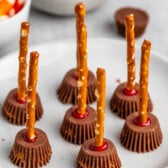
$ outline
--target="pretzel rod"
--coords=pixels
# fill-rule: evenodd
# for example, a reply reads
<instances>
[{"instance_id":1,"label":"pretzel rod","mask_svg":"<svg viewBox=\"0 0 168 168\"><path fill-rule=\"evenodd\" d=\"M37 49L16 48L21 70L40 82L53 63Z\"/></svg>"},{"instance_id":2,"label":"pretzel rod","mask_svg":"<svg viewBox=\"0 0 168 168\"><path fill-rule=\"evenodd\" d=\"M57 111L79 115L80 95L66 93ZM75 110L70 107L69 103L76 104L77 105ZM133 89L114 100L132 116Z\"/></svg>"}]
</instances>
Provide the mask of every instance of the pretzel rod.
<instances>
[{"instance_id":1,"label":"pretzel rod","mask_svg":"<svg viewBox=\"0 0 168 168\"><path fill-rule=\"evenodd\" d=\"M77 72L79 75L79 66L80 62L78 61L80 61L79 54L79 50L78 52L80 45L79 47L80 36L79 38L80 34L80 24L81 22L84 23L84 18L86 14L86 10L84 4L82 2L78 2L80 3L76 4L75 8L76 20L76 32L77 38L76 36L77 44L76 58L77 60Z\"/></svg>"},{"instance_id":2,"label":"pretzel rod","mask_svg":"<svg viewBox=\"0 0 168 168\"><path fill-rule=\"evenodd\" d=\"M149 65L150 53L151 45L150 41L144 40L143 45L142 43L141 53L142 51L141 55L141 59L140 74L140 89L139 94L140 98L139 105L139 120L142 122L146 122L148 117L147 116L147 111L148 95L148 79L149 69Z\"/></svg>"},{"instance_id":3,"label":"pretzel rod","mask_svg":"<svg viewBox=\"0 0 168 168\"><path fill-rule=\"evenodd\" d=\"M135 45L134 24L134 15L132 14L125 16L126 33L127 45L127 58L128 72L126 89L129 90L134 90L135 88Z\"/></svg>"},{"instance_id":4,"label":"pretzel rod","mask_svg":"<svg viewBox=\"0 0 168 168\"><path fill-rule=\"evenodd\" d=\"M27 137L30 139L34 139L36 137L34 128L35 122L35 113L36 97L36 90L38 67L38 63L39 53L35 51L30 53L29 72L28 87L28 98L27 115L27 124L26 122L27 130Z\"/></svg>"},{"instance_id":5,"label":"pretzel rod","mask_svg":"<svg viewBox=\"0 0 168 168\"><path fill-rule=\"evenodd\" d=\"M96 93L97 99L97 115L96 119L97 118L95 130L95 146L97 147L101 147L103 145L104 137L104 119L105 103L105 90L106 86L105 81L105 70L101 68L98 68L97 71L97 89Z\"/></svg>"},{"instance_id":6,"label":"pretzel rod","mask_svg":"<svg viewBox=\"0 0 168 168\"><path fill-rule=\"evenodd\" d=\"M81 114L85 114L86 112L86 107L87 91L87 77L88 73L87 64L87 40L86 35L87 37L87 32L86 27L84 23L81 23L80 26L79 32L80 36L79 41L79 57L80 61L79 68L79 72L78 89L78 113Z\"/></svg>"},{"instance_id":7,"label":"pretzel rod","mask_svg":"<svg viewBox=\"0 0 168 168\"><path fill-rule=\"evenodd\" d=\"M18 81L18 96L17 98L19 102L25 102L26 98L26 66L27 68L26 58L28 50L28 43L29 27L30 27L28 22L22 22L21 26L20 35L20 43L19 60L19 64Z\"/></svg>"}]
</instances>

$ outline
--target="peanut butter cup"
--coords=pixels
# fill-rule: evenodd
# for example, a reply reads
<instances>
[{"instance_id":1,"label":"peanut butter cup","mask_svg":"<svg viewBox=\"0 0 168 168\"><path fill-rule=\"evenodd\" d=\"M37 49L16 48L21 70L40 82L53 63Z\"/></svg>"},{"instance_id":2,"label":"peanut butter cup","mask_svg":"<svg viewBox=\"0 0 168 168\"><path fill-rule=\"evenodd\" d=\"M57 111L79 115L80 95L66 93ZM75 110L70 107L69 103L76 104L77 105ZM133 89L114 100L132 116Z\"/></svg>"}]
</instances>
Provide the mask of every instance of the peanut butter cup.
<instances>
[{"instance_id":1,"label":"peanut butter cup","mask_svg":"<svg viewBox=\"0 0 168 168\"><path fill-rule=\"evenodd\" d=\"M40 129L36 128L35 127L35 118L36 98L36 88L38 72L38 63L39 53L36 51L30 52L29 71L28 83L27 100L28 100L26 106L26 129L21 130L16 134L14 143L10 153L10 158L13 163L20 168L38 168L43 166L47 164L49 161L51 157L52 153L51 147L47 136L45 132Z\"/></svg>"},{"instance_id":2,"label":"peanut butter cup","mask_svg":"<svg viewBox=\"0 0 168 168\"><path fill-rule=\"evenodd\" d=\"M95 133L95 138L89 139L83 143L78 154L76 162L77 162L77 168L120 168L121 166L121 162L119 157L115 146L112 141L108 140L109 139L104 138L104 125L105 119L104 121L105 115L105 101L106 79L106 74L104 69L102 68L98 68L97 71L97 88L96 92L97 96L97 105Z\"/></svg>"},{"instance_id":3,"label":"peanut butter cup","mask_svg":"<svg viewBox=\"0 0 168 168\"><path fill-rule=\"evenodd\" d=\"M127 117L121 133L120 139L123 146L129 150L140 153L149 152L159 147L162 141L163 136L162 135L162 131L161 131L159 122L157 118L157 117L150 113L147 113L148 97L148 86L149 62L151 45L150 41L146 40L143 41L141 52L142 52L141 57L140 73L139 100L139 108L137 112L131 114Z\"/></svg>"},{"instance_id":4,"label":"peanut butter cup","mask_svg":"<svg viewBox=\"0 0 168 168\"><path fill-rule=\"evenodd\" d=\"M115 12L115 19L118 31L119 34L124 37L126 36L125 33L125 16L131 14L133 14L135 18L135 37L137 37L141 36L144 32L148 23L149 19L149 16L146 11L143 10L138 8L128 7L124 7L119 9Z\"/></svg>"},{"instance_id":5,"label":"peanut butter cup","mask_svg":"<svg viewBox=\"0 0 168 168\"><path fill-rule=\"evenodd\" d=\"M76 82L77 93L76 97L77 101L77 105L74 105L72 108L68 109L64 117L64 119L62 123L60 131L62 136L67 140L72 143L77 144L81 144L85 141L95 136L94 129L96 123L95 119L96 113L94 109L88 106L87 105L86 101L87 103L88 88L87 90L88 82L88 72L87 61L87 57L86 36L87 32L86 30L86 26L83 21L80 26L79 33L81 38L80 39L80 48L78 51L80 63L78 68L79 70L77 74L78 75L78 79ZM76 5L80 5L80 2L79 4Z\"/></svg>"},{"instance_id":6,"label":"peanut butter cup","mask_svg":"<svg viewBox=\"0 0 168 168\"><path fill-rule=\"evenodd\" d=\"M20 33L19 52L18 61L19 59L18 78L18 84L17 88L12 89L8 94L3 104L2 108L2 112L4 116L10 123L18 125L24 125L26 121L26 116L27 98L27 89L28 91L26 84L26 72L27 64L26 59L27 61L28 46L28 42L29 28L30 26L28 22L22 22L21 25ZM36 102L35 115L35 119L38 120L42 117L43 113L43 109L41 101L39 96L36 92Z\"/></svg>"},{"instance_id":7,"label":"peanut butter cup","mask_svg":"<svg viewBox=\"0 0 168 168\"><path fill-rule=\"evenodd\" d=\"M72 69L71 69L65 74L64 78L56 92L57 92L58 98L63 104L68 103L77 104L78 86L77 87L78 84L79 74L81 70L79 67L80 67L80 55L83 51L87 45L87 34L82 33L83 30L81 30L82 25L86 22L84 21L86 13L85 5L81 2L80 2L76 4L74 9L76 16L76 31L77 41L76 58L77 64L76 68ZM87 69L88 73L87 86L87 105L96 101L95 91L96 87L96 79L94 73ZM88 55L87 54L87 51L85 51L84 56ZM84 46L81 45L81 43L83 43L85 42Z\"/></svg>"},{"instance_id":8,"label":"peanut butter cup","mask_svg":"<svg viewBox=\"0 0 168 168\"><path fill-rule=\"evenodd\" d=\"M130 114L137 111L139 108L139 85L140 84L136 83L136 69L135 50L135 36L134 25L135 27L134 20L134 15L132 14L130 14L125 16L125 32L127 44L127 81L125 82L120 83L113 94L111 99L110 102L110 107L112 111L118 113L118 114L121 118L125 118ZM152 112L153 108L153 105L149 95L148 97L148 103L147 110L148 112Z\"/></svg>"}]
</instances>

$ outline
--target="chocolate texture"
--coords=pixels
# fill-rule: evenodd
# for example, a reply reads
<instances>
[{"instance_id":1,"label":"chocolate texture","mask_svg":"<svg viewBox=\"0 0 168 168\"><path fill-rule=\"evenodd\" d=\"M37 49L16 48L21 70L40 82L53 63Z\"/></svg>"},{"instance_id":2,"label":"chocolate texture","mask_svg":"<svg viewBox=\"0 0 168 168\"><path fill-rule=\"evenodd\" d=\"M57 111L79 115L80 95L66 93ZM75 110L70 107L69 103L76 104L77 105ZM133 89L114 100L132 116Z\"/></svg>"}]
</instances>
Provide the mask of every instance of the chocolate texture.
<instances>
[{"instance_id":1,"label":"chocolate texture","mask_svg":"<svg viewBox=\"0 0 168 168\"><path fill-rule=\"evenodd\" d=\"M80 145L81 144L88 139L95 137L95 133L96 115L96 111L92 108L89 106L87 106L88 116L84 117L86 118L81 119L74 117L72 113L77 107L78 106L74 106L70 108L69 108L66 113L63 120L60 130L60 132L63 137L63 138L72 143Z\"/></svg>"},{"instance_id":2,"label":"chocolate texture","mask_svg":"<svg viewBox=\"0 0 168 168\"><path fill-rule=\"evenodd\" d=\"M121 36L125 37L125 16L130 14L134 14L135 22L135 29L134 27L135 33L135 37L139 37L140 36L144 33L149 20L149 17L146 11L143 10L138 8L128 7L124 7L119 9L115 12L115 19L118 31L118 32Z\"/></svg>"},{"instance_id":3,"label":"chocolate texture","mask_svg":"<svg viewBox=\"0 0 168 168\"><path fill-rule=\"evenodd\" d=\"M18 125L24 125L26 122L26 113L27 103L20 103L18 102L16 97L17 93L17 88L11 90L7 96L5 100L2 108L2 112L4 116L10 123ZM42 117L43 113L43 109L39 95L37 93L36 98L36 106L35 113L36 121L40 119Z\"/></svg>"},{"instance_id":4,"label":"chocolate texture","mask_svg":"<svg viewBox=\"0 0 168 168\"><path fill-rule=\"evenodd\" d=\"M150 125L146 126L139 126L134 123L134 121L133 121L136 116L138 116L138 114L137 112L129 115L126 120L122 130L121 132L120 139L122 145L129 150L135 152L141 153L148 152L152 151L160 146L160 145L162 141L162 134L158 120L153 114L149 113L148 112L148 116L151 121Z\"/></svg>"},{"instance_id":5,"label":"chocolate texture","mask_svg":"<svg viewBox=\"0 0 168 168\"><path fill-rule=\"evenodd\" d=\"M120 168L121 166L121 162L116 149L114 145L110 140L106 139L104 139L104 143L105 141L108 145L107 149L106 149L102 151L94 151L90 149L90 145L94 143L95 141L95 139L93 138L84 142L81 147L77 157L77 168L85 168L83 167L90 168Z\"/></svg>"},{"instance_id":6,"label":"chocolate texture","mask_svg":"<svg viewBox=\"0 0 168 168\"><path fill-rule=\"evenodd\" d=\"M49 143L47 136L42 130L36 128L35 131L37 135L37 138L35 142L26 142L23 137L26 131L26 129L23 129L17 133L13 147L10 153L10 158L12 162L20 168L37 168L41 167L45 165L49 162L52 153L50 144Z\"/></svg>"},{"instance_id":7,"label":"chocolate texture","mask_svg":"<svg viewBox=\"0 0 168 168\"><path fill-rule=\"evenodd\" d=\"M126 83L122 83L120 84L119 84L112 96L111 100L110 101L110 107L112 111L112 112L117 113L120 117L124 119L130 114L134 112L137 112L139 108L139 93L135 94L136 95L129 96L124 94L123 91L126 87ZM148 112L152 112L153 110L153 104L149 95L148 96L148 105L147 110ZM139 84L136 84L135 87L136 90L139 91Z\"/></svg>"},{"instance_id":8,"label":"chocolate texture","mask_svg":"<svg viewBox=\"0 0 168 168\"><path fill-rule=\"evenodd\" d=\"M65 104L68 103L77 104L78 88L77 84L76 69L71 69L66 73L62 82L60 86L57 91L58 98L61 102ZM88 77L87 94L87 104L90 104L96 101L95 91L96 87L96 79L94 75L91 71L88 71Z\"/></svg>"}]
</instances>

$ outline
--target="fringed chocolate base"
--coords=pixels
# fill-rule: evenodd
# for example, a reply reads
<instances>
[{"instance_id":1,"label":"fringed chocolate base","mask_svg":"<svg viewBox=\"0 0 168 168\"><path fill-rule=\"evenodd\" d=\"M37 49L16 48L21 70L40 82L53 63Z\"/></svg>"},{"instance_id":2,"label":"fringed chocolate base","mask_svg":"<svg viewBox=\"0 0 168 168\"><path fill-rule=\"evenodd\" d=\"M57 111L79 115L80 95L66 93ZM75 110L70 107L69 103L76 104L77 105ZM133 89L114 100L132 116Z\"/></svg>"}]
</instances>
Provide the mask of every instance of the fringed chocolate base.
<instances>
[{"instance_id":1,"label":"fringed chocolate base","mask_svg":"<svg viewBox=\"0 0 168 168\"><path fill-rule=\"evenodd\" d=\"M19 103L16 99L17 92L17 88L16 88L12 90L11 90L7 96L5 100L2 108L2 112L4 116L10 123L18 125L24 125L26 121L26 109L27 103ZM42 117L43 113L43 108L40 99L39 95L37 93L36 98L36 105L35 114L36 120L38 120Z\"/></svg>"},{"instance_id":2,"label":"fringed chocolate base","mask_svg":"<svg viewBox=\"0 0 168 168\"><path fill-rule=\"evenodd\" d=\"M96 111L92 108L88 106L87 105L88 116L82 119L75 118L72 113L73 113L74 109L78 108L76 107L78 106L74 106L67 110L66 114L65 114L63 122L60 129L61 134L64 138L65 139L70 142L76 144L81 144L88 139L95 137L95 133L96 115Z\"/></svg>"},{"instance_id":3,"label":"fringed chocolate base","mask_svg":"<svg viewBox=\"0 0 168 168\"><path fill-rule=\"evenodd\" d=\"M114 15L117 28L118 32L121 36L126 37L125 32L126 30L125 25L125 21L124 17L129 14L132 13L136 19L134 30L135 38L140 37L145 31L146 27L148 23L149 17L147 13L146 12L146 11L136 8L132 7L125 7L118 9L115 13L115 15Z\"/></svg>"},{"instance_id":4,"label":"fringed chocolate base","mask_svg":"<svg viewBox=\"0 0 168 168\"><path fill-rule=\"evenodd\" d=\"M126 87L126 83L121 83L116 89L110 101L110 107L113 112L117 113L120 117L124 119L130 114L134 112L138 111L139 107L139 93L136 94L131 96L128 96L123 93L123 91ZM148 112L152 112L153 110L153 105L150 97L149 95L148 101L148 105L147 110ZM139 90L139 86L140 85L136 84L135 88L138 92Z\"/></svg>"},{"instance_id":5,"label":"fringed chocolate base","mask_svg":"<svg viewBox=\"0 0 168 168\"><path fill-rule=\"evenodd\" d=\"M152 123L148 126L139 126L134 123L133 120L138 114L139 113L132 113L132 114L128 116L126 120L123 128L121 133L120 140L124 147L134 152L142 153L151 151L157 148L161 144L162 140L162 134L158 120L155 116L150 113L148 113L148 117L150 118L151 122Z\"/></svg>"},{"instance_id":6,"label":"fringed chocolate base","mask_svg":"<svg viewBox=\"0 0 168 168\"><path fill-rule=\"evenodd\" d=\"M68 103L77 104L78 87L77 84L76 73L76 69L71 69L66 73L64 78L60 86L57 91L58 98L63 104ZM88 78L87 95L87 104L90 104L96 101L95 91L96 87L96 79L94 75L91 71L88 71Z\"/></svg>"},{"instance_id":7,"label":"fringed chocolate base","mask_svg":"<svg viewBox=\"0 0 168 168\"><path fill-rule=\"evenodd\" d=\"M38 168L43 166L47 164L49 161L51 157L52 152L51 151L51 147L48 140L47 136L43 131L39 129L35 129L36 135L37 133L37 138L35 142L26 142L23 137L26 130L27 129L23 129L17 133L13 147L10 153L10 158L12 162L20 168Z\"/></svg>"},{"instance_id":8,"label":"fringed chocolate base","mask_svg":"<svg viewBox=\"0 0 168 168\"><path fill-rule=\"evenodd\" d=\"M83 145L82 145L78 155L77 158L77 168L120 168L121 166L121 162L117 153L117 151L113 143L110 141L106 139L103 140L108 143L108 148L102 151L94 151L90 149L90 145L94 143L95 139L93 138L92 138L83 143Z\"/></svg>"}]
</instances>

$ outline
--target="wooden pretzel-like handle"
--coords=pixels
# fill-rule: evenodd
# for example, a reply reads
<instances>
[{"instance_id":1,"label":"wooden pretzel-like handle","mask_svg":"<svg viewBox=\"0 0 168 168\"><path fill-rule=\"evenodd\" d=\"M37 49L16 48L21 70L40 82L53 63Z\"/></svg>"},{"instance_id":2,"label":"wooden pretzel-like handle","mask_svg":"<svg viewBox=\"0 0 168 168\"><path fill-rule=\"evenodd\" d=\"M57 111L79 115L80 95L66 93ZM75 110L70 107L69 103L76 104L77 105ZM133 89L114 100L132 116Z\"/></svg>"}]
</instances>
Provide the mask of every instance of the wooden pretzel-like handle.
<instances>
[{"instance_id":1,"label":"wooden pretzel-like handle","mask_svg":"<svg viewBox=\"0 0 168 168\"><path fill-rule=\"evenodd\" d=\"M84 18L86 14L86 12L85 5L81 2L80 2L76 4L75 7L75 11L77 22L77 24L81 22L84 22Z\"/></svg>"},{"instance_id":2,"label":"wooden pretzel-like handle","mask_svg":"<svg viewBox=\"0 0 168 168\"><path fill-rule=\"evenodd\" d=\"M78 113L83 114L87 113L86 112L86 108L87 92L87 78L88 74L87 63L87 38L86 40L87 32L86 27L84 23L82 22L80 25L80 29L79 44L79 57L80 61L79 68L79 72L78 89Z\"/></svg>"},{"instance_id":3,"label":"wooden pretzel-like handle","mask_svg":"<svg viewBox=\"0 0 168 168\"><path fill-rule=\"evenodd\" d=\"M30 139L34 139L36 135L35 134L34 126L35 124L35 113L36 97L36 89L38 68L38 63L39 53L35 51L30 53L29 72L28 85L28 97L27 114L27 124L26 122L27 130L27 137Z\"/></svg>"},{"instance_id":4,"label":"wooden pretzel-like handle","mask_svg":"<svg viewBox=\"0 0 168 168\"><path fill-rule=\"evenodd\" d=\"M80 23L84 23L84 20L86 13L85 5L81 2L80 2L75 5L75 9L73 10L75 10L76 18L76 34L77 38L76 36L77 46L76 54L77 64L77 73L79 76L79 63L80 65L79 60L80 62L79 54L79 50L78 52L80 45L79 47L80 43L79 45L80 37L80 32L81 34L80 27Z\"/></svg>"},{"instance_id":5,"label":"wooden pretzel-like handle","mask_svg":"<svg viewBox=\"0 0 168 168\"><path fill-rule=\"evenodd\" d=\"M147 117L148 119L147 112L148 96L148 84L149 68L149 63L150 55L151 45L150 41L146 40L145 39L142 45L141 52L141 58L140 75L140 87L139 94L140 98L139 105L139 119L143 124L143 122L147 122Z\"/></svg>"},{"instance_id":6,"label":"wooden pretzel-like handle","mask_svg":"<svg viewBox=\"0 0 168 168\"><path fill-rule=\"evenodd\" d=\"M105 79L106 81L105 77L106 78L105 74L105 70L101 68L98 68L97 71L97 88L96 92L97 102L97 112L95 132L95 146L98 147L102 146L104 141L104 120L105 104L105 90L106 86Z\"/></svg>"},{"instance_id":7,"label":"wooden pretzel-like handle","mask_svg":"<svg viewBox=\"0 0 168 168\"><path fill-rule=\"evenodd\" d=\"M20 44L19 59L19 63L18 80L18 96L17 98L19 102L25 102L26 100L27 93L26 92L26 71L27 65L26 58L28 50L28 40L29 30L30 26L28 22L22 22L21 26L20 35Z\"/></svg>"},{"instance_id":8,"label":"wooden pretzel-like handle","mask_svg":"<svg viewBox=\"0 0 168 168\"><path fill-rule=\"evenodd\" d=\"M134 90L135 88L135 75L136 77L135 70L135 43L134 22L134 15L132 14L125 16L126 33L127 45L127 61L128 71L127 76L128 74L127 79L127 84L126 86L127 90Z\"/></svg>"}]
</instances>

